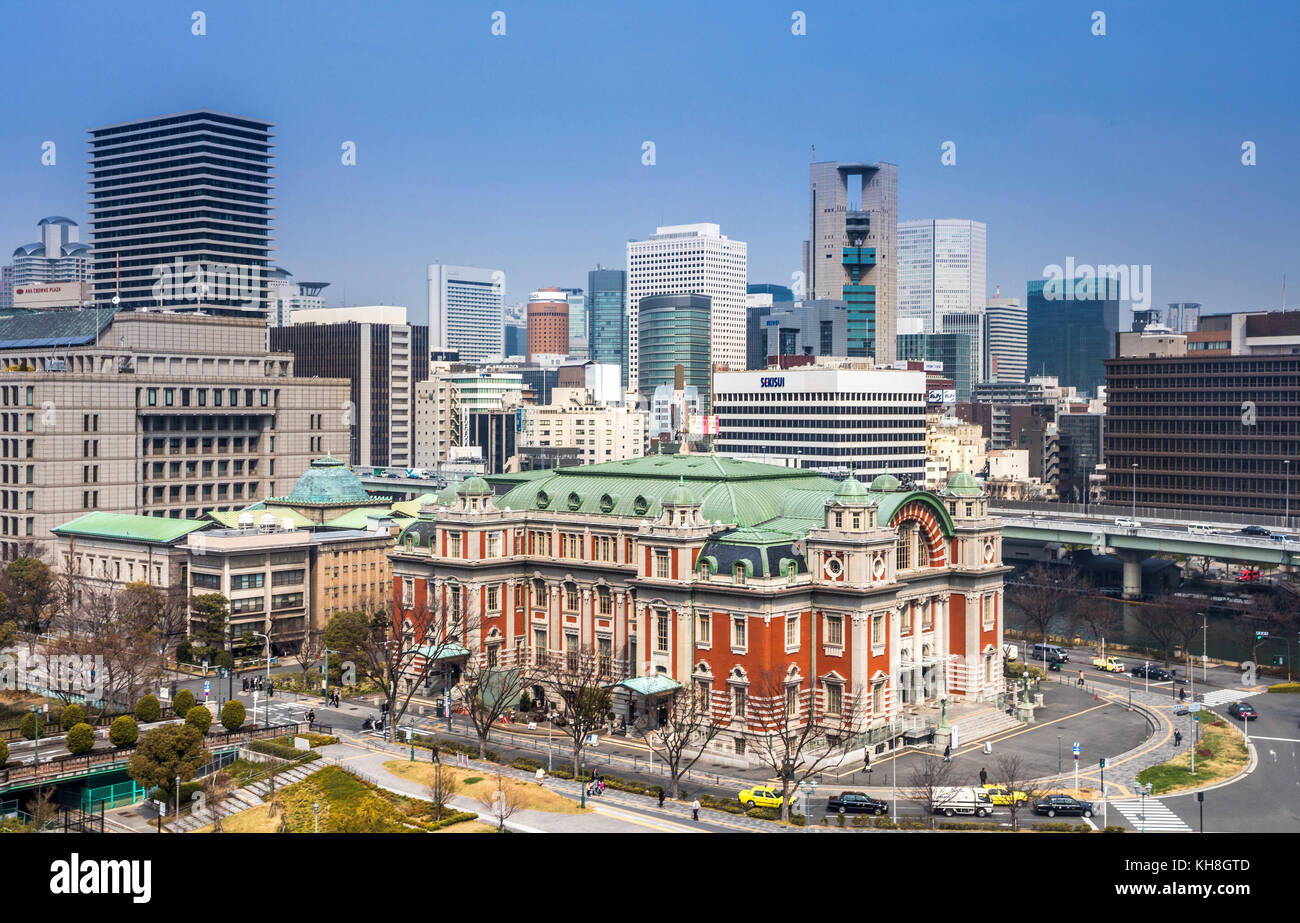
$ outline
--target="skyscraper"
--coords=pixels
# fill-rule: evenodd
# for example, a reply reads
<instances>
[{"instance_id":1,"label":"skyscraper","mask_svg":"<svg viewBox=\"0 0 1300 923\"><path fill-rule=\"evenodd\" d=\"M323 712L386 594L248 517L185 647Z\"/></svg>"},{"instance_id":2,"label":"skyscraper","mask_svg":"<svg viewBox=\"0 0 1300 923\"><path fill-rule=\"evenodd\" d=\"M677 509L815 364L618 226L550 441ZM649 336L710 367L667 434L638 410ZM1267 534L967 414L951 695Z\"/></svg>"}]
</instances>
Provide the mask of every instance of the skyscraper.
<instances>
[{"instance_id":1,"label":"skyscraper","mask_svg":"<svg viewBox=\"0 0 1300 923\"><path fill-rule=\"evenodd\" d=\"M569 323L568 338L568 354L577 358L588 358L586 297L582 288L561 288L568 304Z\"/></svg>"},{"instance_id":2,"label":"skyscraper","mask_svg":"<svg viewBox=\"0 0 1300 923\"><path fill-rule=\"evenodd\" d=\"M629 312L629 382L639 381L638 312L641 300L647 296L671 294L701 294L710 298L710 362L742 370L746 362L746 313L747 243L722 236L718 224L700 223L684 225L658 227L655 234L645 241L629 241L627 245Z\"/></svg>"},{"instance_id":3,"label":"skyscraper","mask_svg":"<svg viewBox=\"0 0 1300 923\"><path fill-rule=\"evenodd\" d=\"M539 290L531 294L527 306L527 338L526 359L532 363L537 355L567 355L569 347L569 303L562 289L552 287Z\"/></svg>"},{"instance_id":4,"label":"skyscraper","mask_svg":"<svg viewBox=\"0 0 1300 923\"><path fill-rule=\"evenodd\" d=\"M872 357L880 363L890 363L894 360L897 310L897 166L892 164L818 162L810 165L810 235L804 249L804 298L846 301L849 313L849 356ZM850 188L850 177L861 184L860 192Z\"/></svg>"},{"instance_id":5,"label":"skyscraper","mask_svg":"<svg viewBox=\"0 0 1300 923\"><path fill-rule=\"evenodd\" d=\"M964 219L924 219L898 223L898 319L917 318L923 322L922 333L943 331L942 317L949 313L980 313L985 305L987 234L985 223Z\"/></svg>"},{"instance_id":6,"label":"skyscraper","mask_svg":"<svg viewBox=\"0 0 1300 923\"><path fill-rule=\"evenodd\" d=\"M628 386L628 371L627 276L625 271L605 269L598 265L596 269L588 272L587 302L588 318L588 356L598 363L617 363L621 369L622 385L625 390Z\"/></svg>"},{"instance_id":7,"label":"skyscraper","mask_svg":"<svg viewBox=\"0 0 1300 923\"><path fill-rule=\"evenodd\" d=\"M710 387L710 341L712 328L710 298L696 294L649 296L642 300L642 335L639 339L638 390L644 397L653 394L656 387L676 384L676 369L680 364L684 375L682 385L697 387L707 410Z\"/></svg>"},{"instance_id":8,"label":"skyscraper","mask_svg":"<svg viewBox=\"0 0 1300 923\"><path fill-rule=\"evenodd\" d=\"M458 351L462 360L472 361L502 357L504 347L504 273L498 270L433 263L428 266L428 318L430 349L435 352Z\"/></svg>"},{"instance_id":9,"label":"skyscraper","mask_svg":"<svg viewBox=\"0 0 1300 923\"><path fill-rule=\"evenodd\" d=\"M90 202L92 250L92 298L103 305L119 294L122 308L159 308L237 316L266 316L267 306L267 273L271 267L271 228L273 205L271 188L272 122L206 110L186 112L90 129Z\"/></svg>"},{"instance_id":10,"label":"skyscraper","mask_svg":"<svg viewBox=\"0 0 1300 923\"><path fill-rule=\"evenodd\" d=\"M985 311L983 380L1000 382L1024 382L1027 362L1027 328L1026 311L1019 298L996 298L988 301Z\"/></svg>"},{"instance_id":11,"label":"skyscraper","mask_svg":"<svg viewBox=\"0 0 1300 923\"><path fill-rule=\"evenodd\" d=\"M1029 281L1027 289L1027 362L1029 375L1056 375L1062 386L1073 386L1094 395L1106 382L1105 360L1114 356L1115 335L1119 330L1118 282L1113 278L1084 277L1076 279Z\"/></svg>"},{"instance_id":12,"label":"skyscraper","mask_svg":"<svg viewBox=\"0 0 1300 923\"><path fill-rule=\"evenodd\" d=\"M38 224L38 240L19 247L12 253L13 285L22 286L64 282L79 282L85 280L90 246L79 241L79 229L77 223L63 216L44 217Z\"/></svg>"},{"instance_id":13,"label":"skyscraper","mask_svg":"<svg viewBox=\"0 0 1300 923\"><path fill-rule=\"evenodd\" d=\"M325 308L324 299L320 292L330 284L325 282L295 282L292 273L280 267L274 267L268 274L268 326L286 326L291 324L291 312L305 310Z\"/></svg>"}]
</instances>

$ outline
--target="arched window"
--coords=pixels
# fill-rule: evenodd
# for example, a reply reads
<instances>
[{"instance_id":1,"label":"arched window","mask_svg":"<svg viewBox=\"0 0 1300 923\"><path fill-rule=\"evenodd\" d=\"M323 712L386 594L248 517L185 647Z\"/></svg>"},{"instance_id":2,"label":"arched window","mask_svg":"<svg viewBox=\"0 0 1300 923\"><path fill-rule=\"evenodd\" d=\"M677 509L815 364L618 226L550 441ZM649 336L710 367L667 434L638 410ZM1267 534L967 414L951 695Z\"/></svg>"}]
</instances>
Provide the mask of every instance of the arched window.
<instances>
[{"instance_id":1,"label":"arched window","mask_svg":"<svg viewBox=\"0 0 1300 923\"><path fill-rule=\"evenodd\" d=\"M899 528L896 544L896 569L900 571L908 569L912 566L911 559L912 527L904 525Z\"/></svg>"}]
</instances>

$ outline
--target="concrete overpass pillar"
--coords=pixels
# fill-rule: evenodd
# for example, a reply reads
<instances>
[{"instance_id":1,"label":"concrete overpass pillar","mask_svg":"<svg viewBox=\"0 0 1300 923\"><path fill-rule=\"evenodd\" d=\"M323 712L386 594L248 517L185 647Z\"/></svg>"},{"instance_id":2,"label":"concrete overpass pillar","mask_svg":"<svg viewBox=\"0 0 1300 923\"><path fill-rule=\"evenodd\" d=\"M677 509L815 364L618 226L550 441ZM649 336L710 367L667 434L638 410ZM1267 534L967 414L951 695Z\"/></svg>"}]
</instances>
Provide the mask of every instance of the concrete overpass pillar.
<instances>
[{"instance_id":1,"label":"concrete overpass pillar","mask_svg":"<svg viewBox=\"0 0 1300 923\"><path fill-rule=\"evenodd\" d=\"M1123 597L1127 599L1139 598L1142 594L1142 575L1141 562L1147 556L1135 551L1121 551L1120 556L1123 563Z\"/></svg>"}]
</instances>

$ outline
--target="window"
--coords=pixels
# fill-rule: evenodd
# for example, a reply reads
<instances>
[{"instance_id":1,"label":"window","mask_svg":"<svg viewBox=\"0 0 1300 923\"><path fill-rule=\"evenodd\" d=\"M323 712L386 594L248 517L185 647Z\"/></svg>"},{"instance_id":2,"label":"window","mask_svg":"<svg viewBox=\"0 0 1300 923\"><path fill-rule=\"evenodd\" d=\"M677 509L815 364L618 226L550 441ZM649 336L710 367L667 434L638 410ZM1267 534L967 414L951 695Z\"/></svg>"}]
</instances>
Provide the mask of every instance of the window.
<instances>
[{"instance_id":1,"label":"window","mask_svg":"<svg viewBox=\"0 0 1300 923\"><path fill-rule=\"evenodd\" d=\"M297 608L303 606L303 592L296 593L276 594L272 596L272 610L279 610L291 608Z\"/></svg>"},{"instance_id":2,"label":"window","mask_svg":"<svg viewBox=\"0 0 1300 923\"><path fill-rule=\"evenodd\" d=\"M582 535L575 533L561 533L562 556L570 558L580 558L582 555Z\"/></svg>"},{"instance_id":3,"label":"window","mask_svg":"<svg viewBox=\"0 0 1300 923\"><path fill-rule=\"evenodd\" d=\"M499 531L488 532L487 539L487 557L492 558L500 557L502 552L503 537L503 533Z\"/></svg>"},{"instance_id":4,"label":"window","mask_svg":"<svg viewBox=\"0 0 1300 923\"><path fill-rule=\"evenodd\" d=\"M612 615L613 611L612 599L612 595L608 588L604 587L598 587L597 591L598 611L600 615Z\"/></svg>"},{"instance_id":5,"label":"window","mask_svg":"<svg viewBox=\"0 0 1300 923\"><path fill-rule=\"evenodd\" d=\"M669 552L657 549L654 553L655 577L667 579L670 575L670 567Z\"/></svg>"},{"instance_id":6,"label":"window","mask_svg":"<svg viewBox=\"0 0 1300 923\"><path fill-rule=\"evenodd\" d=\"M547 605L546 594L546 586L543 580L539 579L533 579L532 585L533 595L533 605L537 607L544 607Z\"/></svg>"},{"instance_id":7,"label":"window","mask_svg":"<svg viewBox=\"0 0 1300 923\"><path fill-rule=\"evenodd\" d=\"M933 601L928 601L922 608L922 630L927 631L931 629L933 625L933 613L934 605Z\"/></svg>"},{"instance_id":8,"label":"window","mask_svg":"<svg viewBox=\"0 0 1300 923\"><path fill-rule=\"evenodd\" d=\"M900 571L910 568L911 564L911 557L910 553L911 547L911 529L904 528L900 530L896 544L896 569Z\"/></svg>"},{"instance_id":9,"label":"window","mask_svg":"<svg viewBox=\"0 0 1300 923\"><path fill-rule=\"evenodd\" d=\"M598 637L597 642L599 665L600 672L607 674L611 672L613 667L612 656L612 639L607 637Z\"/></svg>"},{"instance_id":10,"label":"window","mask_svg":"<svg viewBox=\"0 0 1300 923\"><path fill-rule=\"evenodd\" d=\"M669 649L669 614L667 610L659 609L655 611L656 619L656 650L660 652L667 652Z\"/></svg>"},{"instance_id":11,"label":"window","mask_svg":"<svg viewBox=\"0 0 1300 923\"><path fill-rule=\"evenodd\" d=\"M232 575L231 582L231 590L240 590L256 588L260 588L264 586L265 575L261 573L254 574L244 574Z\"/></svg>"},{"instance_id":12,"label":"window","mask_svg":"<svg viewBox=\"0 0 1300 923\"><path fill-rule=\"evenodd\" d=\"M576 584L565 583L565 611L577 612L579 608L579 593Z\"/></svg>"},{"instance_id":13,"label":"window","mask_svg":"<svg viewBox=\"0 0 1300 923\"><path fill-rule=\"evenodd\" d=\"M885 689L884 682L880 681L873 684L871 688L871 711L874 716L878 716L883 714L885 705Z\"/></svg>"},{"instance_id":14,"label":"window","mask_svg":"<svg viewBox=\"0 0 1300 923\"><path fill-rule=\"evenodd\" d=\"M825 709L827 714L834 715L838 715L842 713L843 703L843 685L836 683L828 682L824 684L825 694Z\"/></svg>"},{"instance_id":15,"label":"window","mask_svg":"<svg viewBox=\"0 0 1300 923\"><path fill-rule=\"evenodd\" d=\"M230 607L231 614L236 614L252 612L263 612L265 604L264 597L258 597L231 600Z\"/></svg>"},{"instance_id":16,"label":"window","mask_svg":"<svg viewBox=\"0 0 1300 923\"><path fill-rule=\"evenodd\" d=\"M408 608L414 606L414 579L407 577L402 579L402 606Z\"/></svg>"},{"instance_id":17,"label":"window","mask_svg":"<svg viewBox=\"0 0 1300 923\"><path fill-rule=\"evenodd\" d=\"M785 717L789 718L797 716L799 712L799 686L796 684L790 684L785 687L784 705Z\"/></svg>"},{"instance_id":18,"label":"window","mask_svg":"<svg viewBox=\"0 0 1300 923\"><path fill-rule=\"evenodd\" d=\"M843 513L839 511L834 513L834 524L835 528L839 529L843 527Z\"/></svg>"},{"instance_id":19,"label":"window","mask_svg":"<svg viewBox=\"0 0 1300 923\"><path fill-rule=\"evenodd\" d=\"M733 717L738 718L744 718L746 713L746 691L743 686L733 685L731 688L731 709Z\"/></svg>"},{"instance_id":20,"label":"window","mask_svg":"<svg viewBox=\"0 0 1300 923\"><path fill-rule=\"evenodd\" d=\"M786 618L785 633L785 645L787 650L797 648L799 644L799 618L796 616Z\"/></svg>"},{"instance_id":21,"label":"window","mask_svg":"<svg viewBox=\"0 0 1300 923\"><path fill-rule=\"evenodd\" d=\"M843 647L843 616L826 616L826 635L825 642L827 646Z\"/></svg>"},{"instance_id":22,"label":"window","mask_svg":"<svg viewBox=\"0 0 1300 923\"><path fill-rule=\"evenodd\" d=\"M913 603L909 602L904 604L900 619L901 623L900 635L906 636L912 634L913 614Z\"/></svg>"},{"instance_id":23,"label":"window","mask_svg":"<svg viewBox=\"0 0 1300 923\"><path fill-rule=\"evenodd\" d=\"M534 657L536 662L544 662L547 649L547 633L545 629L541 628L534 628Z\"/></svg>"},{"instance_id":24,"label":"window","mask_svg":"<svg viewBox=\"0 0 1300 923\"><path fill-rule=\"evenodd\" d=\"M221 574L211 574L195 571L191 571L192 581L192 585L196 588L219 590L221 587Z\"/></svg>"},{"instance_id":25,"label":"window","mask_svg":"<svg viewBox=\"0 0 1300 923\"><path fill-rule=\"evenodd\" d=\"M711 643L711 614L701 614L698 618L697 639L697 643L707 645Z\"/></svg>"},{"instance_id":26,"label":"window","mask_svg":"<svg viewBox=\"0 0 1300 923\"><path fill-rule=\"evenodd\" d=\"M486 592L487 608L489 612L495 612L499 610L500 606L500 590L498 586L494 585L488 587Z\"/></svg>"},{"instance_id":27,"label":"window","mask_svg":"<svg viewBox=\"0 0 1300 923\"><path fill-rule=\"evenodd\" d=\"M579 668L579 648L578 633L566 631L564 637L566 660L566 668L570 671L576 672Z\"/></svg>"},{"instance_id":28,"label":"window","mask_svg":"<svg viewBox=\"0 0 1300 923\"><path fill-rule=\"evenodd\" d=\"M745 650L747 646L746 635L746 621L744 617L734 617L732 620L732 649Z\"/></svg>"},{"instance_id":29,"label":"window","mask_svg":"<svg viewBox=\"0 0 1300 923\"><path fill-rule=\"evenodd\" d=\"M994 626L996 618L996 609L997 595L993 593L983 595L982 627L985 629L990 629Z\"/></svg>"},{"instance_id":30,"label":"window","mask_svg":"<svg viewBox=\"0 0 1300 923\"><path fill-rule=\"evenodd\" d=\"M449 556L453 558L460 558L462 555L462 534L458 531L453 531L449 533Z\"/></svg>"},{"instance_id":31,"label":"window","mask_svg":"<svg viewBox=\"0 0 1300 923\"><path fill-rule=\"evenodd\" d=\"M301 569L274 571L272 577L272 587L296 585L303 583L305 576L305 571Z\"/></svg>"},{"instance_id":32,"label":"window","mask_svg":"<svg viewBox=\"0 0 1300 923\"><path fill-rule=\"evenodd\" d=\"M872 616L872 633L871 640L873 648L877 650L883 649L886 643L885 626L885 618L883 614L877 614Z\"/></svg>"}]
</instances>

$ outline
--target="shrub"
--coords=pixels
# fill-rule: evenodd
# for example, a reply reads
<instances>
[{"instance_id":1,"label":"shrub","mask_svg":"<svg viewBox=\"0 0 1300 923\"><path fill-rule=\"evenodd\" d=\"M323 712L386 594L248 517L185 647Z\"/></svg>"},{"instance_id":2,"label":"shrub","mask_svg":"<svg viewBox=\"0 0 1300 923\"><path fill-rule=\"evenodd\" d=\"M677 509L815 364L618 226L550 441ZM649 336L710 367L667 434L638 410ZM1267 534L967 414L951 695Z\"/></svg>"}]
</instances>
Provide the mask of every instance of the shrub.
<instances>
[{"instance_id":1,"label":"shrub","mask_svg":"<svg viewBox=\"0 0 1300 923\"><path fill-rule=\"evenodd\" d=\"M185 723L194 728L201 734L206 735L211 726L212 718L210 711L204 706L198 705L194 705L185 712Z\"/></svg>"},{"instance_id":2,"label":"shrub","mask_svg":"<svg viewBox=\"0 0 1300 923\"><path fill-rule=\"evenodd\" d=\"M247 717L245 706L237 700L232 699L223 706L220 715L221 725L228 731L233 732L239 730L243 725Z\"/></svg>"},{"instance_id":3,"label":"shrub","mask_svg":"<svg viewBox=\"0 0 1300 923\"><path fill-rule=\"evenodd\" d=\"M1068 822L1045 822L1038 825L1032 829L1043 832L1074 832L1075 826ZM1090 829L1084 824L1085 829Z\"/></svg>"},{"instance_id":4,"label":"shrub","mask_svg":"<svg viewBox=\"0 0 1300 923\"><path fill-rule=\"evenodd\" d=\"M532 699L526 691L520 694L519 705L519 711L526 714L531 711L532 705Z\"/></svg>"},{"instance_id":5,"label":"shrub","mask_svg":"<svg viewBox=\"0 0 1300 923\"><path fill-rule=\"evenodd\" d=\"M440 820L427 823L424 827L427 831L431 831L467 821L477 819L479 815L472 812L463 812L451 811Z\"/></svg>"},{"instance_id":6,"label":"shrub","mask_svg":"<svg viewBox=\"0 0 1300 923\"><path fill-rule=\"evenodd\" d=\"M172 704L174 713L178 716L187 716L190 710L195 706L196 702L192 693L186 689L182 689L176 693Z\"/></svg>"},{"instance_id":7,"label":"shrub","mask_svg":"<svg viewBox=\"0 0 1300 923\"><path fill-rule=\"evenodd\" d=\"M190 642L186 641L178 644L176 651L176 655L178 662L193 663L193 649Z\"/></svg>"},{"instance_id":8,"label":"shrub","mask_svg":"<svg viewBox=\"0 0 1300 923\"><path fill-rule=\"evenodd\" d=\"M78 755L90 752L94 748L95 738L94 728L83 722L72 727L65 736L65 744L69 752L74 755Z\"/></svg>"},{"instance_id":9,"label":"shrub","mask_svg":"<svg viewBox=\"0 0 1300 923\"><path fill-rule=\"evenodd\" d=\"M158 720L161 715L161 707L157 698L152 695L144 695L137 703L135 710L135 718L142 723L150 723Z\"/></svg>"},{"instance_id":10,"label":"shrub","mask_svg":"<svg viewBox=\"0 0 1300 923\"><path fill-rule=\"evenodd\" d=\"M1300 693L1300 682L1289 682L1272 685L1268 688L1267 692L1272 693Z\"/></svg>"},{"instance_id":11,"label":"shrub","mask_svg":"<svg viewBox=\"0 0 1300 923\"><path fill-rule=\"evenodd\" d=\"M133 746L138 740L139 732L137 722L129 716L123 715L114 720L109 730L109 740L116 747L121 748Z\"/></svg>"},{"instance_id":12,"label":"shrub","mask_svg":"<svg viewBox=\"0 0 1300 923\"><path fill-rule=\"evenodd\" d=\"M1000 824L991 822L976 822L972 823L964 822L942 822L938 825L941 830L959 831L1004 832L1009 832L1009 828L1004 828Z\"/></svg>"},{"instance_id":13,"label":"shrub","mask_svg":"<svg viewBox=\"0 0 1300 923\"><path fill-rule=\"evenodd\" d=\"M871 822L872 826L879 829L896 829L897 826L889 816L881 815L873 818Z\"/></svg>"},{"instance_id":14,"label":"shrub","mask_svg":"<svg viewBox=\"0 0 1300 923\"><path fill-rule=\"evenodd\" d=\"M279 757L286 760L309 761L319 758L320 754L313 750L298 750L290 745L268 740L256 740L247 744L252 751Z\"/></svg>"},{"instance_id":15,"label":"shrub","mask_svg":"<svg viewBox=\"0 0 1300 923\"><path fill-rule=\"evenodd\" d=\"M0 767L3 767L7 761L9 754L9 748L7 742L0 740Z\"/></svg>"},{"instance_id":16,"label":"shrub","mask_svg":"<svg viewBox=\"0 0 1300 923\"><path fill-rule=\"evenodd\" d=\"M1211 750L1206 748L1198 748L1196 751L1196 755L1204 759L1212 758L1213 754Z\"/></svg>"},{"instance_id":17,"label":"shrub","mask_svg":"<svg viewBox=\"0 0 1300 923\"><path fill-rule=\"evenodd\" d=\"M472 759L480 759L477 744L466 744L441 738L435 738L429 735L416 734L413 739L414 745L425 749L430 749L433 743L437 743L440 753L464 753ZM491 749L486 749L484 759L491 762L501 762L499 754Z\"/></svg>"},{"instance_id":18,"label":"shrub","mask_svg":"<svg viewBox=\"0 0 1300 923\"><path fill-rule=\"evenodd\" d=\"M39 733L44 730L45 724L41 719L40 713L29 712L22 717L19 727L21 735L28 740L32 740L36 739Z\"/></svg>"},{"instance_id":19,"label":"shrub","mask_svg":"<svg viewBox=\"0 0 1300 923\"><path fill-rule=\"evenodd\" d=\"M85 711L81 706L73 704L64 708L59 717L59 723L62 729L67 732L77 725L85 723Z\"/></svg>"},{"instance_id":20,"label":"shrub","mask_svg":"<svg viewBox=\"0 0 1300 923\"><path fill-rule=\"evenodd\" d=\"M1103 830L1104 833L1125 833L1126 829L1120 825L1107 825Z\"/></svg>"},{"instance_id":21,"label":"shrub","mask_svg":"<svg viewBox=\"0 0 1300 923\"><path fill-rule=\"evenodd\" d=\"M843 814L837 814L838 825L842 828L846 826L847 822L846 816Z\"/></svg>"}]
</instances>

